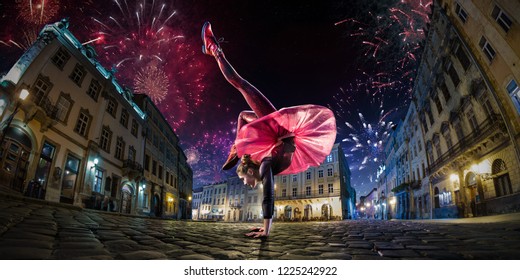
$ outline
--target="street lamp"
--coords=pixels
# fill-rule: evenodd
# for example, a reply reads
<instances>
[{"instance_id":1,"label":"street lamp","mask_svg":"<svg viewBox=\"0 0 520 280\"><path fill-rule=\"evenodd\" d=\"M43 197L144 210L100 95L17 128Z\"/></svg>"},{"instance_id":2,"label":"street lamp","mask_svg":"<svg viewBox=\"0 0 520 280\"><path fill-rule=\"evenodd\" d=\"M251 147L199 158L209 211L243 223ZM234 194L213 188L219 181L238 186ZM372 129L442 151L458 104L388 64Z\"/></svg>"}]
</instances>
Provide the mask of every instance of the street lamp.
<instances>
[{"instance_id":1,"label":"street lamp","mask_svg":"<svg viewBox=\"0 0 520 280\"><path fill-rule=\"evenodd\" d=\"M7 119L7 122L5 126L2 131L2 134L0 142L0 150L2 146L3 148L3 143L5 138L5 134L6 134L9 127L14 117L18 111L20 104L21 106L21 101L25 100L28 96L29 95L29 91L26 89L22 89L20 92L19 96L19 100L17 100L15 104L16 104L14 109Z\"/></svg>"}]
</instances>

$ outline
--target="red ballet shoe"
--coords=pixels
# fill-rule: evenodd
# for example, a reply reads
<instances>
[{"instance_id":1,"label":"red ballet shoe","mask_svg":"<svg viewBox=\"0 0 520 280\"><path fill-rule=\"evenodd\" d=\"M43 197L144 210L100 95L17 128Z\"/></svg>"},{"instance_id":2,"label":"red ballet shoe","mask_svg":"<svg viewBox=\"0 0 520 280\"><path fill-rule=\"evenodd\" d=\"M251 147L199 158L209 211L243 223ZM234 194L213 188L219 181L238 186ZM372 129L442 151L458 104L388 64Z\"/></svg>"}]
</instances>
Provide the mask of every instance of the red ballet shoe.
<instances>
[{"instance_id":1,"label":"red ballet shoe","mask_svg":"<svg viewBox=\"0 0 520 280\"><path fill-rule=\"evenodd\" d=\"M222 167L222 170L228 170L232 168L238 163L239 159L237 153L236 146L233 144L230 151L229 155L226 161Z\"/></svg>"},{"instance_id":2,"label":"red ballet shoe","mask_svg":"<svg viewBox=\"0 0 520 280\"><path fill-rule=\"evenodd\" d=\"M211 25L209 22L205 22L205 23L202 29L202 33L201 36L203 41L202 52L205 54L210 55L215 57L220 54L222 53L222 49L220 47L218 42L213 34L211 27Z\"/></svg>"}]
</instances>

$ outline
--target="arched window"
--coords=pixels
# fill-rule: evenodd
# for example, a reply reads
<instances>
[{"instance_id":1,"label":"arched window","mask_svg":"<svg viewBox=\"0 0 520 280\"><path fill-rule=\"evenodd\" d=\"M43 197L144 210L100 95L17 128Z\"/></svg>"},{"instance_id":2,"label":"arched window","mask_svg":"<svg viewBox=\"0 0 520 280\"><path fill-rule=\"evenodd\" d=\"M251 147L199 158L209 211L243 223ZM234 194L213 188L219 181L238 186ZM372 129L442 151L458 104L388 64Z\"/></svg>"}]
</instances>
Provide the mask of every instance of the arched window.
<instances>
[{"instance_id":1,"label":"arched window","mask_svg":"<svg viewBox=\"0 0 520 280\"><path fill-rule=\"evenodd\" d=\"M492 168L493 180L497 197L508 195L513 193L511 184L506 164L503 160L497 159L492 163Z\"/></svg>"}]
</instances>

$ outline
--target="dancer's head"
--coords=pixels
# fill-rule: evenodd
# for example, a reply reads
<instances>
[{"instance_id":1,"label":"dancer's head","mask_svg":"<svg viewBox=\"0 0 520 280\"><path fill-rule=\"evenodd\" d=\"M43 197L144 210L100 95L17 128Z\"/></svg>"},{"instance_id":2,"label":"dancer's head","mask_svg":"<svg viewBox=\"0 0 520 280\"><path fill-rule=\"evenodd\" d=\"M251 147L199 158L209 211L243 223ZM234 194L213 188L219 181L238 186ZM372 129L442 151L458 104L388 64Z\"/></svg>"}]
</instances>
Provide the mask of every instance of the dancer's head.
<instances>
[{"instance_id":1,"label":"dancer's head","mask_svg":"<svg viewBox=\"0 0 520 280\"><path fill-rule=\"evenodd\" d=\"M242 179L245 185L248 185L254 188L256 185L259 180L260 182L260 175L259 170L260 164L257 162L251 159L250 155L247 154L242 156L241 161L236 171L240 179Z\"/></svg>"}]
</instances>

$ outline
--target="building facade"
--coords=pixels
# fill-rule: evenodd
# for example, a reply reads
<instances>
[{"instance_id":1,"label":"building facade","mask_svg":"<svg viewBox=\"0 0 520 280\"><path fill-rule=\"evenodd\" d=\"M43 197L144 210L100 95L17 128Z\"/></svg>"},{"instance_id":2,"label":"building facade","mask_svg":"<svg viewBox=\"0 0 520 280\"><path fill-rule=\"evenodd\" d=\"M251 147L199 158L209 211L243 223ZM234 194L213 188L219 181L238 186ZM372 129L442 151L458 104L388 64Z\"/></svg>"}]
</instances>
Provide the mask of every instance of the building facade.
<instances>
[{"instance_id":1,"label":"building facade","mask_svg":"<svg viewBox=\"0 0 520 280\"><path fill-rule=\"evenodd\" d=\"M429 28L413 91L413 101L409 109L404 126L395 134L403 140L393 142L395 152L386 162L395 162L397 183L394 189L395 196L403 196L396 209L399 218L422 218L469 217L515 211L520 208L520 155L519 151L520 113L518 82L520 71L517 66L520 52L519 1L493 1L477 0L473 1L434 1ZM402 168L407 162L410 167L408 174Z\"/></svg>"},{"instance_id":2,"label":"building facade","mask_svg":"<svg viewBox=\"0 0 520 280\"><path fill-rule=\"evenodd\" d=\"M142 164L144 160L146 115L136 104L132 93L117 82L112 72L107 70L97 61L94 49L88 45L82 45L68 29L68 21L63 20L44 27L35 43L29 48L1 80L0 93L1 140L0 149L0 181L3 188L29 196L50 201L68 203L88 208L132 214L142 214L147 205L145 193L141 191L145 179ZM21 91L26 89L30 95L24 100L18 99ZM184 177L190 176L186 167Z\"/></svg>"}]
</instances>

